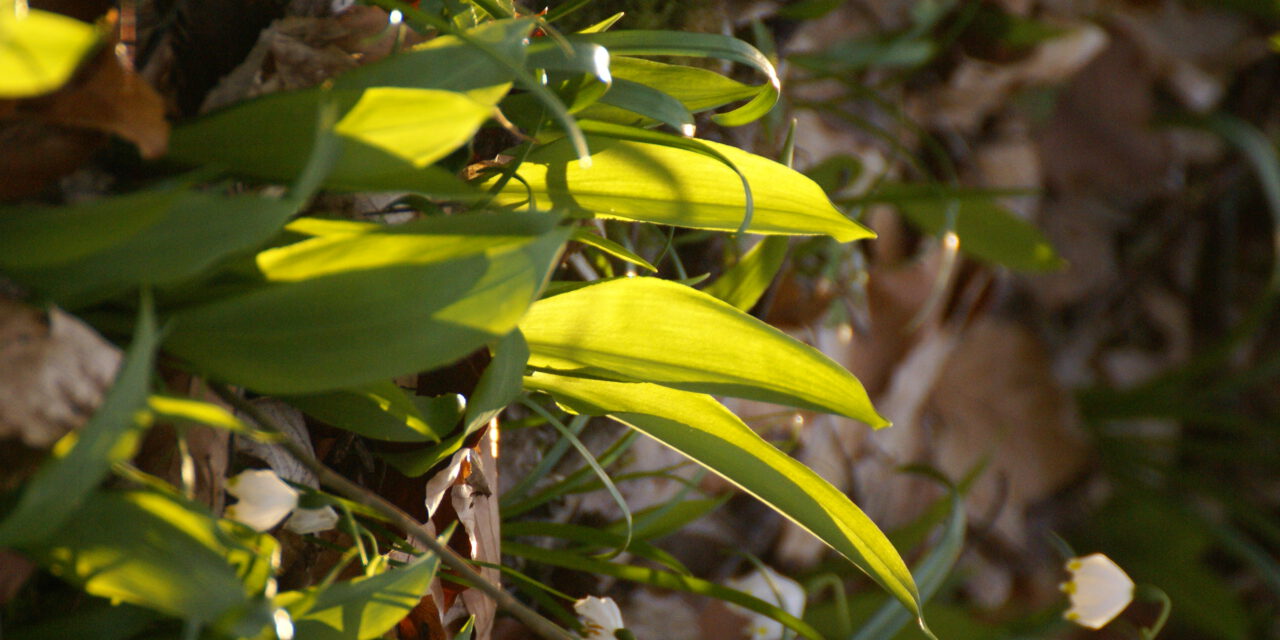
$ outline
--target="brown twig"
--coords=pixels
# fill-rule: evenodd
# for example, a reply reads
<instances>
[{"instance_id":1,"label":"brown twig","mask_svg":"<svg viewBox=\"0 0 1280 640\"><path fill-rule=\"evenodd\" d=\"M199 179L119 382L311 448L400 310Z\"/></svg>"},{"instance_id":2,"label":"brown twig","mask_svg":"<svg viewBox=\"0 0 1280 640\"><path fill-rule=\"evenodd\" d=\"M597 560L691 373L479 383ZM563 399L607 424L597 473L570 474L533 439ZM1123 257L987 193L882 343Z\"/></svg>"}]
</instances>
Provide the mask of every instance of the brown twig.
<instances>
[{"instance_id":1,"label":"brown twig","mask_svg":"<svg viewBox=\"0 0 1280 640\"><path fill-rule=\"evenodd\" d=\"M339 474L318 461L299 443L286 437L280 444L296 459L314 473L322 483L335 489L346 497L377 510L414 540L439 557L443 563L496 602L499 608L508 611L539 636L547 640L578 640L575 636L523 604L500 587L488 582L463 558L451 549L443 545L417 520L386 499ZM221 398L253 419L263 429L281 434L285 433L275 422L255 405L241 397L224 384L210 382L210 388Z\"/></svg>"}]
</instances>

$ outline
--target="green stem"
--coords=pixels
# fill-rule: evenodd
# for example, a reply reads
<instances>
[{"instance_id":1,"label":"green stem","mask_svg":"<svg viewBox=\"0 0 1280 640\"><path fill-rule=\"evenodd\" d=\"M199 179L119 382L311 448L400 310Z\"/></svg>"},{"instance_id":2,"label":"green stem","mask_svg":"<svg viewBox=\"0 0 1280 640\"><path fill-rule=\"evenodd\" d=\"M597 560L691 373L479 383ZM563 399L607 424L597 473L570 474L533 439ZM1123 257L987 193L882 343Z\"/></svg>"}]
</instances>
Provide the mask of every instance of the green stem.
<instances>
[{"instance_id":1,"label":"green stem","mask_svg":"<svg viewBox=\"0 0 1280 640\"><path fill-rule=\"evenodd\" d=\"M1162 609L1157 619L1151 626L1140 629L1141 640L1154 640L1163 629L1171 613L1172 607L1171 599L1163 590L1151 585L1141 585L1138 590L1138 594L1142 599L1161 603Z\"/></svg>"},{"instance_id":2,"label":"green stem","mask_svg":"<svg viewBox=\"0 0 1280 640\"><path fill-rule=\"evenodd\" d=\"M500 587L490 583L471 567L468 561L441 543L417 520L386 499L340 475L319 461L301 444L291 439L285 439L279 444L293 457L317 476L320 482L333 488L350 499L376 510L416 542L438 556L445 565L470 582L496 602L498 607L511 613L537 635L547 640L575 640L573 635L526 606ZM211 382L210 387L218 396L251 418L262 428L280 434L287 433L258 407L235 393L224 384Z\"/></svg>"}]
</instances>

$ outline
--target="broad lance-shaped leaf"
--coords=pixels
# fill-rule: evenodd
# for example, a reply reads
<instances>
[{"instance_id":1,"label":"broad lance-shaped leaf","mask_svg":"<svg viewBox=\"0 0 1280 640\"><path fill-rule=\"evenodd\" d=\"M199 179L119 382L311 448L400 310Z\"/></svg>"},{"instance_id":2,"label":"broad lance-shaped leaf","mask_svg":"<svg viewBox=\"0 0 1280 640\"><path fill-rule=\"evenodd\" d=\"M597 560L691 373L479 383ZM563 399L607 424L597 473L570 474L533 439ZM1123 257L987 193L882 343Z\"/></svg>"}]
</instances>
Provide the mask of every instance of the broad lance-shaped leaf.
<instances>
[{"instance_id":1,"label":"broad lance-shaped leaf","mask_svg":"<svg viewBox=\"0 0 1280 640\"><path fill-rule=\"evenodd\" d=\"M295 201L247 195L234 196L175 189L138 192L73 206L44 208L30 207L0 209L0 267L7 275L64 306L80 306L102 300L144 284L166 285L197 275L232 253L253 249L276 233L300 204Z\"/></svg>"},{"instance_id":2,"label":"broad lance-shaped leaf","mask_svg":"<svg viewBox=\"0 0 1280 640\"><path fill-rule=\"evenodd\" d=\"M279 594L275 604L286 607L294 619L295 637L310 640L362 640L381 637L412 610L426 593L439 563L438 556L425 555L402 567L388 570L374 576Z\"/></svg>"},{"instance_id":3,"label":"broad lance-shaped leaf","mask_svg":"<svg viewBox=\"0 0 1280 640\"><path fill-rule=\"evenodd\" d=\"M564 138L533 150L517 172L519 179L510 181L496 197L497 203L515 205L533 199L532 208L566 210L577 214L731 232L742 225L746 203L742 180L726 163L694 151L656 144L588 135L592 161L590 168L582 167L568 142ZM730 160L749 182L754 199L754 213L747 232L778 235L829 235L843 242L873 237L875 233L841 214L814 181L783 165L727 145L701 141ZM499 178L493 177L484 186L492 185Z\"/></svg>"},{"instance_id":4,"label":"broad lance-shaped leaf","mask_svg":"<svg viewBox=\"0 0 1280 640\"><path fill-rule=\"evenodd\" d=\"M223 525L200 508L163 493L147 491L102 491L95 492L64 527L46 536L31 548L32 555L55 575L81 587L90 594L116 601L139 605L201 624L217 623L225 631L239 631L232 636L255 635L268 612L253 610L266 604L257 598L270 575L270 559L276 542L267 534L243 540L223 529Z\"/></svg>"},{"instance_id":5,"label":"broad lance-shaped leaf","mask_svg":"<svg viewBox=\"0 0 1280 640\"><path fill-rule=\"evenodd\" d=\"M629 383L561 376L536 372L524 379L526 388L546 392L572 411L593 415L607 415L666 444L744 489L805 529L849 559L907 607L918 619L921 615L919 594L906 564L877 526L846 496L807 467L773 447L710 396L644 383Z\"/></svg>"},{"instance_id":6,"label":"broad lance-shaped leaf","mask_svg":"<svg viewBox=\"0 0 1280 640\"><path fill-rule=\"evenodd\" d=\"M221 164L242 175L287 182L301 173L310 149L302 142L314 139L317 113L325 104L334 103L340 116L333 130L342 143L339 157L323 183L330 188L354 190L407 190L463 197L471 190L447 171L430 165L468 141L511 87L512 71L451 36L442 36L408 53L399 54L339 76L331 86L273 94L211 114L175 130L170 143L170 157L184 162ZM531 21L501 21L476 29L469 35L485 42L507 57L521 61ZM241 143L248 138L255 142L251 146Z\"/></svg>"},{"instance_id":7,"label":"broad lance-shaped leaf","mask_svg":"<svg viewBox=\"0 0 1280 640\"><path fill-rule=\"evenodd\" d=\"M313 393L357 386L447 364L510 332L539 292L570 231L566 228L550 228L556 217L542 214L465 215L465 224L446 218L424 220L406 232L400 229L340 235L337 245L325 245L325 252L297 251L294 259L259 261L268 280L279 274L280 280L242 294L175 313L166 348L189 362L198 370L259 391L282 394ZM542 217L542 230L505 231L521 218ZM321 256L344 255L340 270ZM459 240L458 234L471 227L476 237ZM330 238L318 237L303 242L325 242Z\"/></svg>"},{"instance_id":8,"label":"broad lance-shaped leaf","mask_svg":"<svg viewBox=\"0 0 1280 640\"><path fill-rule=\"evenodd\" d=\"M845 369L815 349L709 295L686 286L659 279L640 277L606 281L538 301L519 324L531 351L529 366L547 371L633 381L651 382L679 389L762 401L839 414L879 427L890 424L875 411L861 383Z\"/></svg>"}]
</instances>

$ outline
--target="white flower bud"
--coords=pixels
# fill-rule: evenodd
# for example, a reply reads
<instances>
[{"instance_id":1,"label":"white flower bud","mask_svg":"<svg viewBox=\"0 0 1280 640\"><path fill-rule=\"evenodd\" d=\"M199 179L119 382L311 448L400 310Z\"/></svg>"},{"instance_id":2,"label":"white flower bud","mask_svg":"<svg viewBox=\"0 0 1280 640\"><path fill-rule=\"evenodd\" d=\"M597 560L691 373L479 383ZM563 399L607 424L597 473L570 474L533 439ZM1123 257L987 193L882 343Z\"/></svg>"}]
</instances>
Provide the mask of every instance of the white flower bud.
<instances>
[{"instance_id":1,"label":"white flower bud","mask_svg":"<svg viewBox=\"0 0 1280 640\"><path fill-rule=\"evenodd\" d=\"M297 505L299 493L280 479L273 470L247 470L229 479L226 484L226 491L240 500L227 508L225 512L227 517L243 523L258 531L265 531L271 529L287 516Z\"/></svg>"},{"instance_id":2,"label":"white flower bud","mask_svg":"<svg viewBox=\"0 0 1280 640\"><path fill-rule=\"evenodd\" d=\"M1071 580L1061 585L1062 590L1069 595L1071 606L1065 614L1066 619L1091 629L1100 629L1121 613L1133 599L1135 585L1128 575L1108 557L1100 553L1069 560L1066 567L1071 574Z\"/></svg>"},{"instance_id":3,"label":"white flower bud","mask_svg":"<svg viewBox=\"0 0 1280 640\"><path fill-rule=\"evenodd\" d=\"M582 637L587 640L606 639L611 639L615 637L615 632L625 627L617 604L610 598L604 598L589 596L576 601L573 607L586 627L586 635Z\"/></svg>"}]
</instances>

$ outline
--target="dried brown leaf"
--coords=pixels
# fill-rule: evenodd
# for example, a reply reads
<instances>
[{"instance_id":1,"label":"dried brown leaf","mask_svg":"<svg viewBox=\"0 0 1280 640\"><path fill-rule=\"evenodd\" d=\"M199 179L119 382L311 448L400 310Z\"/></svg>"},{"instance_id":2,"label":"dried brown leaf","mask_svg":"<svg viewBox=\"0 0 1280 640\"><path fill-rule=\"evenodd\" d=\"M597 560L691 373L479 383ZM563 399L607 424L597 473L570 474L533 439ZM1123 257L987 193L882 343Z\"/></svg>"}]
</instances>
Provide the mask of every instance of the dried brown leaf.
<instances>
[{"instance_id":1,"label":"dried brown leaf","mask_svg":"<svg viewBox=\"0 0 1280 640\"><path fill-rule=\"evenodd\" d=\"M120 351L78 319L55 308L45 311L0 296L0 438L17 438L32 448L47 448L68 432L82 426L95 411L113 380L121 359Z\"/></svg>"}]
</instances>

